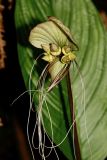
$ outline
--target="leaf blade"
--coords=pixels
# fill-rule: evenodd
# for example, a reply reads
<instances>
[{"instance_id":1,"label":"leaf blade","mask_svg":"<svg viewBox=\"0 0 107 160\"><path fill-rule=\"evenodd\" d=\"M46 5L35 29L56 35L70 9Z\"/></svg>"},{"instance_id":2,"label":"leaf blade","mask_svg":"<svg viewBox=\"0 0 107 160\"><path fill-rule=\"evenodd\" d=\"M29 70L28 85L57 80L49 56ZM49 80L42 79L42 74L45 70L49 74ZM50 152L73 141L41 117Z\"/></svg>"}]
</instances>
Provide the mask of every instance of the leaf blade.
<instances>
[{"instance_id":1,"label":"leaf blade","mask_svg":"<svg viewBox=\"0 0 107 160\"><path fill-rule=\"evenodd\" d=\"M46 20L47 16L51 15L55 16L63 21L65 25L69 26L70 29L73 33L75 38L79 45L80 50L77 54L78 56L78 60L82 73L84 77L84 81L86 89L86 106L87 124L87 128L93 153L93 159L99 160L103 160L107 155L106 149L107 147L106 139L107 131L106 122L107 116L106 111L107 107L106 96L107 88L106 81L107 77L106 72L107 64L107 58L106 54L107 50L106 43L107 45L106 33L97 14L95 9L89 0L85 0L73 1L67 0L67 2L61 0L55 1L32 1L28 2L24 1L17 1L16 10L16 25L19 35L19 59L26 85L28 86L29 75L33 61L33 54L29 56L29 52L34 52L30 45L28 43L28 34L30 30L34 25L36 23ZM53 119L54 132L57 133L57 136L55 140L56 144L64 137L67 130L66 127L65 117L67 116L68 118L68 122L70 122L70 117L68 104L66 98L67 97L65 88L66 84L64 80L61 84L64 96L65 109L60 106L62 106L61 97L57 88L50 94L48 100L48 104L50 105L52 117ZM84 159L90 160L89 146L87 145L87 141L86 134L84 130L84 117L82 116L83 112L83 109L80 105L81 98L80 95L81 94L80 81L77 73L70 73L74 75L73 80L74 99L76 110L81 115L77 122L82 155ZM69 138L60 148L68 159L72 160L72 151L71 147L69 143ZM34 73L32 82L35 87L35 81L37 81L38 77L37 73ZM47 124L47 130L51 136L49 129L49 124L47 123L50 119L44 118ZM57 125L61 126L61 130L59 128L58 133L57 132L58 127L54 127ZM54 119L54 115L52 113L55 113L56 117ZM44 110L45 116L46 117L46 110ZM66 111L66 116L64 114ZM78 94L79 88L80 90ZM58 100L58 96L60 97ZM61 112L57 112L61 110ZM61 131L62 129L63 133Z\"/></svg>"}]
</instances>

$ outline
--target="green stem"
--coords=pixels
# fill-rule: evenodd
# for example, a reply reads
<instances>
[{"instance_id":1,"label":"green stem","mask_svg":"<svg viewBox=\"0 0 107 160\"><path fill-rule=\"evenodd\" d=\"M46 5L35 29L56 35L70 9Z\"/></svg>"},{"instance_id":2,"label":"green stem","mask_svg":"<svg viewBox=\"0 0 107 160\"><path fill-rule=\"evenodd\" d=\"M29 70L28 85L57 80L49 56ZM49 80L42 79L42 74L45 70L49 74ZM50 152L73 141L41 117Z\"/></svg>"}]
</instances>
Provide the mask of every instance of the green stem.
<instances>
[{"instance_id":1,"label":"green stem","mask_svg":"<svg viewBox=\"0 0 107 160\"><path fill-rule=\"evenodd\" d=\"M68 95L70 108L71 116L72 123L74 123L73 127L74 139L75 154L76 160L81 160L81 155L79 143L77 129L77 127L75 119L75 114L73 102L73 97L71 85L70 73L68 72L67 76L66 77L67 81L67 85Z\"/></svg>"}]
</instances>

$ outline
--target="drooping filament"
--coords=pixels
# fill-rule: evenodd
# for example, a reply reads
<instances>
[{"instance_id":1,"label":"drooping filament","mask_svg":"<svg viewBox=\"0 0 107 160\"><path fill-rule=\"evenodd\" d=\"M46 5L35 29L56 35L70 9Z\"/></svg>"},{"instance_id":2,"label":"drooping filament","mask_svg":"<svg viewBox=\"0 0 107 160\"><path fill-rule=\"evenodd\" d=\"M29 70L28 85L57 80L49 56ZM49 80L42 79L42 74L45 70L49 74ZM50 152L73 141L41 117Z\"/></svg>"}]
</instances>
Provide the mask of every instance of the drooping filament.
<instances>
[{"instance_id":1,"label":"drooping filament","mask_svg":"<svg viewBox=\"0 0 107 160\"><path fill-rule=\"evenodd\" d=\"M78 48L72 37L69 29L60 21L54 17L48 17L48 21L37 25L37 26L33 28L30 34L29 40L31 44L38 48L40 48L44 50L43 56L42 59L47 62L46 66L43 70L38 81L37 86L37 90L39 94L38 98L37 113L37 118L32 138L32 143L34 148L36 149L33 142L35 131L37 127L38 129L39 146L37 148L43 160L45 160L50 154L52 150L53 148L54 150L58 160L59 158L55 149L57 147L62 144L67 137L69 133L77 118L76 116L75 119L72 123L67 133L60 143L56 145L53 145L53 131L51 115L50 114L47 103L47 95L55 86L59 84L62 79L66 76L69 71L70 66L72 62L76 63L76 57L74 51L76 51ZM43 110L43 107L44 103L47 109L50 122L51 126L51 130L52 134L51 135L51 140L47 133L45 127L42 114ZM45 85L45 81L48 74L49 72L51 79L50 85L46 88ZM51 141L51 146L49 147L45 145L45 133L49 139L50 143ZM32 104L33 98L32 100L32 96L30 93L30 107L28 121L28 127L29 125L29 121ZM32 73L33 67L32 67L29 84L29 90L31 90L31 86L30 84L32 77ZM50 151L48 155L45 155L45 148L50 148ZM84 115L85 115L85 96L83 96L82 100L84 101L83 103L84 109ZM33 152L32 147L28 136L28 138L32 153L33 155ZM83 91L84 89L83 81L81 79L82 89ZM43 133L42 131L43 128ZM33 157L34 159L34 154Z\"/></svg>"}]
</instances>

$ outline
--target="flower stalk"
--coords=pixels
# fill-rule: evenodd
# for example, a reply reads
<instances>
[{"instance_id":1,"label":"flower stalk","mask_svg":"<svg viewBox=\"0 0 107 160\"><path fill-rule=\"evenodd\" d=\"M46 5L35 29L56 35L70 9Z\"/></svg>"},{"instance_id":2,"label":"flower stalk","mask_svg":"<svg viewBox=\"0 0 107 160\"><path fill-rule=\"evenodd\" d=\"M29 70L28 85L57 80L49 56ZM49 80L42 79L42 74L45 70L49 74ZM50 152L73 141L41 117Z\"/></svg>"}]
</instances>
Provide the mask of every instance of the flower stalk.
<instances>
[{"instance_id":1,"label":"flower stalk","mask_svg":"<svg viewBox=\"0 0 107 160\"><path fill-rule=\"evenodd\" d=\"M70 66L72 62L75 62L76 57L75 52L78 48L71 35L71 33L69 29L60 21L54 17L48 17L48 21L37 25L37 26L32 29L30 34L29 39L30 43L37 48L39 48L43 49L42 59L47 62L47 67L45 67L41 74L39 81L38 89L41 93L43 91L46 77L49 72L51 78L51 82L47 89L46 90L47 93L51 91L55 86L59 84L61 80L65 77L67 77L67 83L69 102L70 106L72 123L74 123L73 127L74 139L74 156L76 160L81 160L81 155L79 143L78 139L77 128L75 120L75 116L73 102L73 98L71 86L69 71ZM42 107L40 106L43 105L43 99L39 101L39 103L38 107ZM38 138L41 139L41 137ZM39 117L39 112L38 115Z\"/></svg>"},{"instance_id":2,"label":"flower stalk","mask_svg":"<svg viewBox=\"0 0 107 160\"><path fill-rule=\"evenodd\" d=\"M74 145L74 152L76 160L81 160L81 154L80 149L78 136L77 129L76 121L75 116L75 112L74 108L73 97L71 85L71 79L69 71L67 75L66 74L67 87L69 102L70 109L71 115L71 120L73 124L73 135L74 133L73 137L74 135L74 141L73 139L74 143L73 141Z\"/></svg>"}]
</instances>

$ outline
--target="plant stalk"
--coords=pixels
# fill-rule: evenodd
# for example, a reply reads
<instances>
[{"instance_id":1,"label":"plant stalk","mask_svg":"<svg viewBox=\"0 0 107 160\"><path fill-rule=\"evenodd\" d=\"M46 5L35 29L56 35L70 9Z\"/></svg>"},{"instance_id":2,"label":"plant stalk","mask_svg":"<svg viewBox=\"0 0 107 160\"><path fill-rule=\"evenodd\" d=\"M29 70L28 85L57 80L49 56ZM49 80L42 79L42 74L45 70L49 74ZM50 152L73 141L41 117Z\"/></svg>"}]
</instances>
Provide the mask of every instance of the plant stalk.
<instances>
[{"instance_id":1,"label":"plant stalk","mask_svg":"<svg viewBox=\"0 0 107 160\"><path fill-rule=\"evenodd\" d=\"M71 81L70 74L69 71L66 77L67 81L67 85L68 95L70 108L71 116L71 120L73 124L74 122L73 127L74 139L74 143L73 141L74 145L75 149L74 147L74 152L76 159L77 160L81 160L81 155L79 143L78 137L77 128L75 117L75 113L73 99L73 94L72 94Z\"/></svg>"}]
</instances>

